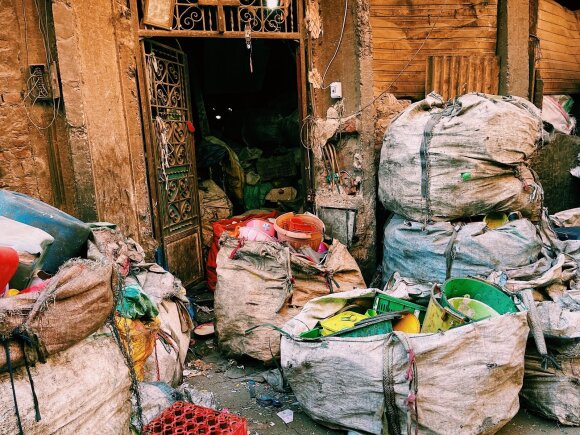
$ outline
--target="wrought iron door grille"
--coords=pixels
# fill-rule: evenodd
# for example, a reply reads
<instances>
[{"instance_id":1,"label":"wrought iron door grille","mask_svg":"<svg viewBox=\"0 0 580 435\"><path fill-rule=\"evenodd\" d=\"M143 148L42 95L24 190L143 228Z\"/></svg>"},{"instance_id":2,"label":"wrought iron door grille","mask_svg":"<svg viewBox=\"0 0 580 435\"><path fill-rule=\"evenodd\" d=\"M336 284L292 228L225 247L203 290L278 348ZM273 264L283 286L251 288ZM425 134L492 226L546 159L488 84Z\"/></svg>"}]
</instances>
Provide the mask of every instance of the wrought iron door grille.
<instances>
[{"instance_id":1,"label":"wrought iron door grille","mask_svg":"<svg viewBox=\"0 0 580 435\"><path fill-rule=\"evenodd\" d=\"M186 80L186 70L182 54L168 47L148 41L145 45L145 54L148 90L150 102L152 123L157 137L157 156L156 161L160 187L159 208L163 234L168 235L192 227L197 217L194 190L195 183L192 166L194 157L191 136L188 132L187 123L190 119Z\"/></svg>"},{"instance_id":2,"label":"wrought iron door grille","mask_svg":"<svg viewBox=\"0 0 580 435\"><path fill-rule=\"evenodd\" d=\"M292 36L296 38L299 34L299 21L297 5L297 0L176 0L172 28L169 32L184 31L210 35L231 34L242 37L248 26L253 34L268 34L271 38Z\"/></svg>"}]
</instances>

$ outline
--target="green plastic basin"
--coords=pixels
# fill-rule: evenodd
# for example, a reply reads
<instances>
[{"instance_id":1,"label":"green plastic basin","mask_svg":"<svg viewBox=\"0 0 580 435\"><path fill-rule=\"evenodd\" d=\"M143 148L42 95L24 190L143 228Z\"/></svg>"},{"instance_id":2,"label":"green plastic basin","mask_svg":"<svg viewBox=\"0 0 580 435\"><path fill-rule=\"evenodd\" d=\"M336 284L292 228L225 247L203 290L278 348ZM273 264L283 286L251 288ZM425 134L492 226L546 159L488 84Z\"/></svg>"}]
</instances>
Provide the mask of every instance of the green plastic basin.
<instances>
[{"instance_id":1,"label":"green plastic basin","mask_svg":"<svg viewBox=\"0 0 580 435\"><path fill-rule=\"evenodd\" d=\"M510 297L503 292L500 288L484 281L472 278L453 278L446 281L442 288L442 304L449 306L448 300L452 298L461 298L466 295L475 300L482 302L490 307L499 314L515 313L519 311Z\"/></svg>"}]
</instances>

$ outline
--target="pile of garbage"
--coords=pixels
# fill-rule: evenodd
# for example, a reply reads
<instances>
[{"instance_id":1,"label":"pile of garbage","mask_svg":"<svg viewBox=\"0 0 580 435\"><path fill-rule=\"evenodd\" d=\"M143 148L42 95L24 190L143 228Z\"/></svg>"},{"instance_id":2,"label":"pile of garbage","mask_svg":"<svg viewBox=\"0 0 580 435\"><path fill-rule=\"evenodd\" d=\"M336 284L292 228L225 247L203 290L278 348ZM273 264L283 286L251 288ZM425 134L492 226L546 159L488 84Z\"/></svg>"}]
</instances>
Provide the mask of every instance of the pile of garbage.
<instances>
[{"instance_id":1,"label":"pile of garbage","mask_svg":"<svg viewBox=\"0 0 580 435\"><path fill-rule=\"evenodd\" d=\"M578 386L580 299L578 268L580 240L559 240L542 205L542 187L526 163L542 141L542 123L539 110L524 99L470 93L447 102L432 93L424 100L411 105L393 120L385 135L379 171L379 196L386 209L395 213L384 226L383 289L362 289L323 296L306 303L301 312L282 327L281 362L286 377L303 408L313 419L331 427L373 433L410 433L414 430L438 433L494 433L510 421L519 410L519 395L529 409L567 425L580 425L580 393Z\"/></svg>"},{"instance_id":2,"label":"pile of garbage","mask_svg":"<svg viewBox=\"0 0 580 435\"><path fill-rule=\"evenodd\" d=\"M143 249L134 240L127 238L110 223L86 224L61 211L22 194L0 190L0 324L0 390L5 399L0 406L0 433L90 433L98 426L101 433L130 434L135 427L138 431L176 401L196 402L208 406L216 406L181 384L193 323L185 290L177 278L157 264L147 262Z\"/></svg>"}]
</instances>

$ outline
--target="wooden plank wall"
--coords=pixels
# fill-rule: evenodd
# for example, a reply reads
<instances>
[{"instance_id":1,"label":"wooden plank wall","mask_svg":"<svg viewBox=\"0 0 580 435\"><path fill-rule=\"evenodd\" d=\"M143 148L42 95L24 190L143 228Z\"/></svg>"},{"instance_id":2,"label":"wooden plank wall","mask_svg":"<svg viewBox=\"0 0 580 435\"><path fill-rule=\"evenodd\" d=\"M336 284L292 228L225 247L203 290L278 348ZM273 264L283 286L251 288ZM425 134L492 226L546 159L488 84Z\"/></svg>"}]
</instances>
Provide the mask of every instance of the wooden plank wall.
<instances>
[{"instance_id":1,"label":"wooden plank wall","mask_svg":"<svg viewBox=\"0 0 580 435\"><path fill-rule=\"evenodd\" d=\"M580 11L573 12L552 0L540 0L538 18L538 36L540 40L540 60L538 68L544 82L544 94L580 94Z\"/></svg>"},{"instance_id":2,"label":"wooden plank wall","mask_svg":"<svg viewBox=\"0 0 580 435\"><path fill-rule=\"evenodd\" d=\"M375 96L380 93L396 79L396 84L391 87L389 91L399 97L423 98L425 94L426 70L426 61L428 56L458 55L462 56L479 55L495 55L497 34L497 0L370 0L370 21L373 39L373 65ZM402 70L419 48L422 48L404 72L397 78ZM429 38L425 39L431 30Z\"/></svg>"}]
</instances>

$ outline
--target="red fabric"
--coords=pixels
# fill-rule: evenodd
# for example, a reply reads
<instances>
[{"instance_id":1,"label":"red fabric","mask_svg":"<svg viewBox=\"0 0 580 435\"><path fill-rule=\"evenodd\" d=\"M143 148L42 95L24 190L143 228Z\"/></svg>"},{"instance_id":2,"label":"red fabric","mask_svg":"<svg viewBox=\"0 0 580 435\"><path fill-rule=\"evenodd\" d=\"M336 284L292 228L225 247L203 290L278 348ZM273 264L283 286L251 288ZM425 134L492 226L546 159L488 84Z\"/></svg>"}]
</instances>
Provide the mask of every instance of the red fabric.
<instances>
[{"instance_id":1,"label":"red fabric","mask_svg":"<svg viewBox=\"0 0 580 435\"><path fill-rule=\"evenodd\" d=\"M206 267L207 286L211 291L215 291L217 280L217 256L219 249L219 240L222 234L226 231L236 237L240 227L243 227L249 220L256 219L264 219L275 218L280 214L276 211L271 212L266 214L254 214L241 217L221 220L219 221L213 222L213 241L208 256Z\"/></svg>"},{"instance_id":2,"label":"red fabric","mask_svg":"<svg viewBox=\"0 0 580 435\"><path fill-rule=\"evenodd\" d=\"M35 285L29 287L21 291L20 294L30 293L44 290L50 281L50 279L47 279Z\"/></svg>"}]
</instances>

